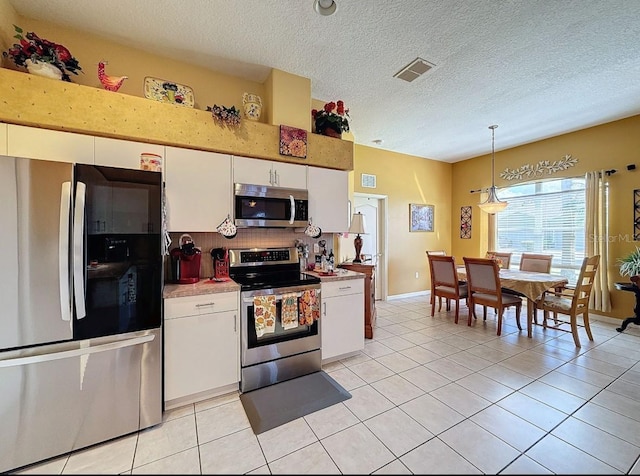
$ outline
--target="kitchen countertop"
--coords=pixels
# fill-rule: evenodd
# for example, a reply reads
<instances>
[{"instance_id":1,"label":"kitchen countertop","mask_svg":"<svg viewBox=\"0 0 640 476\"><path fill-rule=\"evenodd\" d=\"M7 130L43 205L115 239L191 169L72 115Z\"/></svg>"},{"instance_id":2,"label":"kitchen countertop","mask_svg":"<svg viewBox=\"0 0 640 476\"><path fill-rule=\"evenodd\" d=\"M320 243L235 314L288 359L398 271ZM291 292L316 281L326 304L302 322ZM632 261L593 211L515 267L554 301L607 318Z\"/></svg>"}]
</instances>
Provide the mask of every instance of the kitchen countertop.
<instances>
[{"instance_id":1,"label":"kitchen countertop","mask_svg":"<svg viewBox=\"0 0 640 476\"><path fill-rule=\"evenodd\" d=\"M342 269L337 269L334 272L337 274L334 276L325 276L317 272L313 271L305 271L304 273L312 276L319 277L322 282L340 281L343 280L357 279L361 278L364 279L365 275L364 273L356 272L350 270Z\"/></svg>"},{"instance_id":2,"label":"kitchen countertop","mask_svg":"<svg viewBox=\"0 0 640 476\"><path fill-rule=\"evenodd\" d=\"M239 291L241 286L232 280L221 282L214 281L208 278L201 278L198 283L190 284L165 284L163 291L163 298L169 298L184 297L207 294L219 293Z\"/></svg>"}]
</instances>

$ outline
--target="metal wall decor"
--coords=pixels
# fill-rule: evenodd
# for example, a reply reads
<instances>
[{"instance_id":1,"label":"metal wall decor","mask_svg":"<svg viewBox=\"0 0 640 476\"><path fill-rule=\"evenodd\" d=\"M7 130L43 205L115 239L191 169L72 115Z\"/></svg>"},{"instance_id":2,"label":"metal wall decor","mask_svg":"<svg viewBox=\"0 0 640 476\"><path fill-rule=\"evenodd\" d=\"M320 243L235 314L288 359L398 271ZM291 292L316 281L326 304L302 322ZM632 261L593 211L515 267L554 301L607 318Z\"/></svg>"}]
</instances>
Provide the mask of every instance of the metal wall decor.
<instances>
[{"instance_id":1,"label":"metal wall decor","mask_svg":"<svg viewBox=\"0 0 640 476\"><path fill-rule=\"evenodd\" d=\"M556 173L574 166L578 163L578 159L572 157L569 153L559 160L551 162L547 160L541 161L534 165L526 164L517 169L512 169L506 168L500 175L500 177L506 180L520 180L524 178L533 178Z\"/></svg>"},{"instance_id":2,"label":"metal wall decor","mask_svg":"<svg viewBox=\"0 0 640 476\"><path fill-rule=\"evenodd\" d=\"M460 225L460 238L465 239L471 239L471 229L472 207L470 206L461 206Z\"/></svg>"},{"instance_id":3,"label":"metal wall decor","mask_svg":"<svg viewBox=\"0 0 640 476\"><path fill-rule=\"evenodd\" d=\"M636 189L634 192L634 232L633 241L640 241L640 189Z\"/></svg>"}]
</instances>

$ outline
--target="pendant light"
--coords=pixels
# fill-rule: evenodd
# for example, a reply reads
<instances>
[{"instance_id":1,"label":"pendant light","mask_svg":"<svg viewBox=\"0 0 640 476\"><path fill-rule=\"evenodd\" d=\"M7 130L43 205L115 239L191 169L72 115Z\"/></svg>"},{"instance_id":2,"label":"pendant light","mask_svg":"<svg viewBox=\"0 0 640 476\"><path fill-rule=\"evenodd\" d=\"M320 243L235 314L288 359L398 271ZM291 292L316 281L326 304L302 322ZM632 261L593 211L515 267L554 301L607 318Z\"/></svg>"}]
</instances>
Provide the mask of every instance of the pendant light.
<instances>
[{"instance_id":1,"label":"pendant light","mask_svg":"<svg viewBox=\"0 0 640 476\"><path fill-rule=\"evenodd\" d=\"M492 131L492 146L491 169L492 185L489 190L489 194L486 200L478 205L484 212L492 214L502 211L508 206L508 202L502 201L498 199L495 186L494 179L495 155L495 149L494 145L495 137L495 129L499 126L495 125L488 126Z\"/></svg>"}]
</instances>

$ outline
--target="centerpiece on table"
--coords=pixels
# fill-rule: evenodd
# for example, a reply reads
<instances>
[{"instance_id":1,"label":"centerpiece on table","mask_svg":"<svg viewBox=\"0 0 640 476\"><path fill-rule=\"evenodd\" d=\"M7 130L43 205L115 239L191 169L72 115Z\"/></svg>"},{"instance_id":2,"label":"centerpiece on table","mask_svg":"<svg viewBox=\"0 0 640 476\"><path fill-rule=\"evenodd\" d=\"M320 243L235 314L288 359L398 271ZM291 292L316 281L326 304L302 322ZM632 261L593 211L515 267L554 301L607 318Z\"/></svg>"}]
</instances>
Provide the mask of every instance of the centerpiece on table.
<instances>
[{"instance_id":1,"label":"centerpiece on table","mask_svg":"<svg viewBox=\"0 0 640 476\"><path fill-rule=\"evenodd\" d=\"M24 67L31 73L55 79L60 79L70 82L70 77L68 73L77 74L77 72L82 70L78 62L64 46L39 37L33 32L29 32L23 36L23 29L14 24L15 33L14 37L20 42L15 44L2 54L5 58L9 58L18 66Z\"/></svg>"},{"instance_id":2,"label":"centerpiece on table","mask_svg":"<svg viewBox=\"0 0 640 476\"><path fill-rule=\"evenodd\" d=\"M340 138L343 131L348 133L350 129L348 120L349 116L349 109L345 109L343 101L325 103L324 108L319 110L313 109L311 112L315 127L315 133Z\"/></svg>"}]
</instances>

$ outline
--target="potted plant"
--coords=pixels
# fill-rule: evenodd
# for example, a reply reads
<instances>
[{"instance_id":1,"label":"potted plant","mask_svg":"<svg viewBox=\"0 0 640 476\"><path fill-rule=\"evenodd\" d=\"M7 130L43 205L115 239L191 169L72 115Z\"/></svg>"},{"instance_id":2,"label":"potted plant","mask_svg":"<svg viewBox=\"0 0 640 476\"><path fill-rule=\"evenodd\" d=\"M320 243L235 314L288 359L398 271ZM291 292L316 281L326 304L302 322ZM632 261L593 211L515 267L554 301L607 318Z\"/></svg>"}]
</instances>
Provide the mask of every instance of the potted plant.
<instances>
[{"instance_id":1,"label":"potted plant","mask_svg":"<svg viewBox=\"0 0 640 476\"><path fill-rule=\"evenodd\" d=\"M321 110L312 109L311 113L315 126L315 133L340 138L342 133L350 130L348 121L349 115L349 109L345 109L343 101L339 101L326 103Z\"/></svg>"},{"instance_id":2,"label":"potted plant","mask_svg":"<svg viewBox=\"0 0 640 476\"><path fill-rule=\"evenodd\" d=\"M28 32L23 37L23 31L19 26L13 25L16 32L14 36L19 42L14 44L8 51L3 52L3 56L10 59L18 66L26 67L29 72L56 79L61 79L65 81L70 81L70 77L68 73L79 74L76 72L82 70L78 62L71 54L67 48L62 45L54 43L48 40L39 38L34 32Z\"/></svg>"},{"instance_id":3,"label":"potted plant","mask_svg":"<svg viewBox=\"0 0 640 476\"><path fill-rule=\"evenodd\" d=\"M640 275L640 247L636 246L636 249L624 258L619 258L618 261L620 269L620 276L629 276L631 277Z\"/></svg>"}]
</instances>

